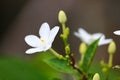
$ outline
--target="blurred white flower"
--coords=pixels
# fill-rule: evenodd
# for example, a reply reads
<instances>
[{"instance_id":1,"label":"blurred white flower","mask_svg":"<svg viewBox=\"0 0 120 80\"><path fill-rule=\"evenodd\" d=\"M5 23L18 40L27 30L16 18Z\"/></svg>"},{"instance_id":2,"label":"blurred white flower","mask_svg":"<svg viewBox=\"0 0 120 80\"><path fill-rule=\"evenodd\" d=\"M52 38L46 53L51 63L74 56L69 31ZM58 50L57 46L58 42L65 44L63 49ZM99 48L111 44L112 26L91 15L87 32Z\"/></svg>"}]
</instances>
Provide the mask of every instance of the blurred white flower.
<instances>
[{"instance_id":1,"label":"blurred white flower","mask_svg":"<svg viewBox=\"0 0 120 80\"><path fill-rule=\"evenodd\" d=\"M28 54L32 54L33 53L45 51L51 48L53 42L55 37L57 34L59 30L59 28L60 27L56 26L50 30L50 28L48 24L49 23L43 23L40 28L39 31L40 38L34 35L28 35L25 37L25 41L29 46L34 47L29 49L25 52Z\"/></svg>"},{"instance_id":2,"label":"blurred white flower","mask_svg":"<svg viewBox=\"0 0 120 80\"><path fill-rule=\"evenodd\" d=\"M84 28L80 28L79 27L78 32L73 33L76 34L74 35L81 39L82 42L84 42L89 45L90 44L99 38L100 38L100 40L98 44L99 46L110 43L112 40L113 39L105 39L105 35L101 33L90 34L83 29Z\"/></svg>"},{"instance_id":3,"label":"blurred white flower","mask_svg":"<svg viewBox=\"0 0 120 80\"><path fill-rule=\"evenodd\" d=\"M117 30L113 32L115 35L120 35L120 30Z\"/></svg>"}]
</instances>

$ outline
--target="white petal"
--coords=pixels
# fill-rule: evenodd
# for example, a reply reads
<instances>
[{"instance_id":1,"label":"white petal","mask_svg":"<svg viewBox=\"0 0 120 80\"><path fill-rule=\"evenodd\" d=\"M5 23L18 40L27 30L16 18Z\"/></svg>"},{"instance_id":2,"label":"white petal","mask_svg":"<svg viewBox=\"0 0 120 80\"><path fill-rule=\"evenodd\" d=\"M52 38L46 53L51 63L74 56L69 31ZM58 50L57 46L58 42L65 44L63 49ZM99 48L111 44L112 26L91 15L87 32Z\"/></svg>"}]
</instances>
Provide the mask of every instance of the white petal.
<instances>
[{"instance_id":1,"label":"white petal","mask_svg":"<svg viewBox=\"0 0 120 80\"><path fill-rule=\"evenodd\" d=\"M42 50L45 51L46 51L51 48L52 44L53 43L48 44L50 43L46 44L46 47Z\"/></svg>"},{"instance_id":2,"label":"white petal","mask_svg":"<svg viewBox=\"0 0 120 80\"><path fill-rule=\"evenodd\" d=\"M39 48L32 48L30 49L29 49L24 53L28 54L32 54L38 52L42 52L43 50Z\"/></svg>"},{"instance_id":3,"label":"white petal","mask_svg":"<svg viewBox=\"0 0 120 80\"><path fill-rule=\"evenodd\" d=\"M92 35L90 34L82 28L79 29L79 33L81 36L82 40L88 44L89 44L92 37Z\"/></svg>"},{"instance_id":4,"label":"white petal","mask_svg":"<svg viewBox=\"0 0 120 80\"><path fill-rule=\"evenodd\" d=\"M87 44L89 44L92 36L88 33L82 28L79 28L78 33L77 32L73 33L84 42Z\"/></svg>"},{"instance_id":5,"label":"white petal","mask_svg":"<svg viewBox=\"0 0 120 80\"><path fill-rule=\"evenodd\" d=\"M79 31L74 33L76 36L79 37L82 41L85 42L86 44L88 44L88 45L90 44L93 42L97 39L100 38L100 41L99 41L99 47L101 45L107 44L110 43L112 41L112 39L105 39L105 37L104 34L101 33L96 33L91 35L91 34L87 33L83 28L79 28ZM119 31L119 35L120 35L120 31ZM101 38L100 38L101 37Z\"/></svg>"},{"instance_id":6,"label":"white petal","mask_svg":"<svg viewBox=\"0 0 120 80\"><path fill-rule=\"evenodd\" d=\"M29 45L33 47L39 47L40 45L40 40L37 36L33 35L29 35L25 37L25 42Z\"/></svg>"},{"instance_id":7,"label":"white petal","mask_svg":"<svg viewBox=\"0 0 120 80\"><path fill-rule=\"evenodd\" d=\"M55 27L51 29L50 34L48 39L50 39L48 41L52 43L54 41L55 37L57 34L59 30L59 28L60 27L56 26Z\"/></svg>"},{"instance_id":8,"label":"white petal","mask_svg":"<svg viewBox=\"0 0 120 80\"><path fill-rule=\"evenodd\" d=\"M116 35L120 35L120 30L118 30L116 31L112 32Z\"/></svg>"},{"instance_id":9,"label":"white petal","mask_svg":"<svg viewBox=\"0 0 120 80\"><path fill-rule=\"evenodd\" d=\"M113 40L111 39L107 39L103 41L100 41L98 45L100 46L103 45L108 44Z\"/></svg>"},{"instance_id":10,"label":"white petal","mask_svg":"<svg viewBox=\"0 0 120 80\"><path fill-rule=\"evenodd\" d=\"M74 35L79 38L79 33L78 32L74 32Z\"/></svg>"},{"instance_id":11,"label":"white petal","mask_svg":"<svg viewBox=\"0 0 120 80\"><path fill-rule=\"evenodd\" d=\"M85 37L86 36L90 36L90 34L82 28L79 28L78 32L83 36Z\"/></svg>"},{"instance_id":12,"label":"white petal","mask_svg":"<svg viewBox=\"0 0 120 80\"><path fill-rule=\"evenodd\" d=\"M40 28L39 33L40 37L44 39L47 39L49 35L50 31L50 27L49 27L48 23L43 23Z\"/></svg>"},{"instance_id":13,"label":"white petal","mask_svg":"<svg viewBox=\"0 0 120 80\"><path fill-rule=\"evenodd\" d=\"M108 44L113 40L111 39L105 39L105 36L103 35L100 40L98 45L100 46L103 45Z\"/></svg>"},{"instance_id":14,"label":"white petal","mask_svg":"<svg viewBox=\"0 0 120 80\"><path fill-rule=\"evenodd\" d=\"M95 39L101 38L100 37L104 34L100 33L95 33L95 35L94 33L92 37Z\"/></svg>"}]
</instances>

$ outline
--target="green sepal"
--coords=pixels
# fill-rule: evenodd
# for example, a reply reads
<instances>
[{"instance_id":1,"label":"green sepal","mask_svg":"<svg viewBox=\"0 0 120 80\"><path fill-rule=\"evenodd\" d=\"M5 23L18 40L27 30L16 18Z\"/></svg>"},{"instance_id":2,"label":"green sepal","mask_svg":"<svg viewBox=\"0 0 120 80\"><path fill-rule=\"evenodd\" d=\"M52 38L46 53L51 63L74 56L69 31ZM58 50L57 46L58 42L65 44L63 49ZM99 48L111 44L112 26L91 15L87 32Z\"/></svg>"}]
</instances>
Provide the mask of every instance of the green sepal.
<instances>
[{"instance_id":1,"label":"green sepal","mask_svg":"<svg viewBox=\"0 0 120 80\"><path fill-rule=\"evenodd\" d=\"M65 45L69 44L68 43L68 38L70 31L71 30L67 27L66 26L63 30L63 34L60 35L60 36L63 40Z\"/></svg>"}]
</instances>

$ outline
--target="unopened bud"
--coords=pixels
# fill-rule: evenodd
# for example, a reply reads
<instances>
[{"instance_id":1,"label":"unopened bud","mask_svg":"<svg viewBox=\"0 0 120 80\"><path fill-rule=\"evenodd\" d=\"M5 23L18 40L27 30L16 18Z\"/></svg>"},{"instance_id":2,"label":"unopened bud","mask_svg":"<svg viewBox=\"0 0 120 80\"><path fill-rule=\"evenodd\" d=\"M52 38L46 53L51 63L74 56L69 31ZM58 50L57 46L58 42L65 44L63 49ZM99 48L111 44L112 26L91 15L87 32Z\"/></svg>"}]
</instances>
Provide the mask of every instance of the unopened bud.
<instances>
[{"instance_id":1,"label":"unopened bud","mask_svg":"<svg viewBox=\"0 0 120 80\"><path fill-rule=\"evenodd\" d=\"M105 67L103 67L102 70L103 73L105 73L109 70Z\"/></svg>"},{"instance_id":2,"label":"unopened bud","mask_svg":"<svg viewBox=\"0 0 120 80\"><path fill-rule=\"evenodd\" d=\"M79 49L80 54L84 55L86 51L87 47L88 46L84 43L81 43Z\"/></svg>"},{"instance_id":3,"label":"unopened bud","mask_svg":"<svg viewBox=\"0 0 120 80\"><path fill-rule=\"evenodd\" d=\"M114 41L113 41L109 44L108 49L108 53L110 54L114 54L116 50L116 45Z\"/></svg>"},{"instance_id":4,"label":"unopened bud","mask_svg":"<svg viewBox=\"0 0 120 80\"><path fill-rule=\"evenodd\" d=\"M100 80L100 77L98 73L95 73L94 77L93 75L93 80Z\"/></svg>"},{"instance_id":5,"label":"unopened bud","mask_svg":"<svg viewBox=\"0 0 120 80\"><path fill-rule=\"evenodd\" d=\"M61 24L65 24L66 20L67 22L67 17L64 11L62 10L60 10L58 15L58 19Z\"/></svg>"}]
</instances>

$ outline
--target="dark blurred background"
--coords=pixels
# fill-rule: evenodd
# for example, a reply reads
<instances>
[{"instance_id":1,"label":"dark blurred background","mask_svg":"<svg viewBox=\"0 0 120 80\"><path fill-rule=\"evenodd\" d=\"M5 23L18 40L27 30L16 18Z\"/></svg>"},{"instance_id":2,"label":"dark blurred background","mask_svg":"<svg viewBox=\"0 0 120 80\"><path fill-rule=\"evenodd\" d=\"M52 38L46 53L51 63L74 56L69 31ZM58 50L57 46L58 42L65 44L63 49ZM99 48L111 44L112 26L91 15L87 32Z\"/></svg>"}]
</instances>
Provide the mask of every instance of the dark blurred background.
<instances>
[{"instance_id":1,"label":"dark blurred background","mask_svg":"<svg viewBox=\"0 0 120 80\"><path fill-rule=\"evenodd\" d=\"M26 56L25 51L30 47L25 43L24 38L26 35L33 34L38 35L38 32L39 28L43 22L47 22L50 24L51 28L55 26L55 25L59 25L60 26L57 19L58 13L61 9L65 11L68 17L67 27L68 26L69 26L71 30L70 39L70 44L72 52L75 53L75 57L78 58L78 49L80 42L80 40L72 34L80 27L82 27L91 33L101 32L105 34L107 38L113 38L116 43L117 47L117 51L114 57L114 64L120 64L120 49L119 51L120 43L120 36L113 35L113 31L120 29L120 1L118 0L1 0L0 3L0 54L3 55L11 55ZM95 59L103 59L107 60L108 59L108 55L107 50L108 45L104 46L100 46L97 51L97 53L95 57ZM57 51L64 54L62 42L60 38L59 37L60 32L61 34L61 29L53 44L53 48Z\"/></svg>"}]
</instances>

